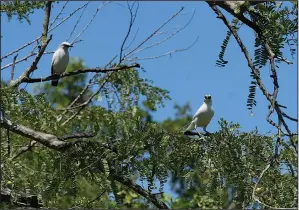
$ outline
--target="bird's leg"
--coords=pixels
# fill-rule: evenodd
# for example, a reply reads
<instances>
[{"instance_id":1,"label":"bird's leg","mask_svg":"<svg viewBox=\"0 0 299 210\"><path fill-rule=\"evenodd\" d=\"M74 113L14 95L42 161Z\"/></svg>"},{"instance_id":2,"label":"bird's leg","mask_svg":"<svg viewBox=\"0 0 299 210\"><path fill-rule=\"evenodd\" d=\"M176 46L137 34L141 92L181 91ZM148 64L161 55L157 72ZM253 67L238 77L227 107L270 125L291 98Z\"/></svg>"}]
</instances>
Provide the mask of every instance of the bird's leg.
<instances>
[{"instance_id":1,"label":"bird's leg","mask_svg":"<svg viewBox=\"0 0 299 210\"><path fill-rule=\"evenodd\" d=\"M203 129L206 133L207 134L212 134L206 130L206 127L203 127Z\"/></svg>"}]
</instances>

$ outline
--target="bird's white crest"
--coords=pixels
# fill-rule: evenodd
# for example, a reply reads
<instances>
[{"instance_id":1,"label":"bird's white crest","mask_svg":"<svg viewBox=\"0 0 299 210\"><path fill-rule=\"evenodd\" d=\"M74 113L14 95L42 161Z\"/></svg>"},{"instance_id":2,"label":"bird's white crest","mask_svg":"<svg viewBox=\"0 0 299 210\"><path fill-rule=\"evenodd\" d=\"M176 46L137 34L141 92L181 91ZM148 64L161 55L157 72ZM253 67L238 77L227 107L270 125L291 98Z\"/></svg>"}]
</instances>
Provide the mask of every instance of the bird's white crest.
<instances>
[{"instance_id":1,"label":"bird's white crest","mask_svg":"<svg viewBox=\"0 0 299 210\"><path fill-rule=\"evenodd\" d=\"M188 127L185 132L188 131L192 131L192 130L197 128L198 127L202 127L205 132L206 130L206 128L210 122L214 115L214 110L212 106L212 99L211 95L205 95L203 104L202 105L197 111L194 116L193 115L192 121Z\"/></svg>"},{"instance_id":2,"label":"bird's white crest","mask_svg":"<svg viewBox=\"0 0 299 210\"><path fill-rule=\"evenodd\" d=\"M60 47L72 47L72 45L70 43L66 42L62 42L60 45Z\"/></svg>"}]
</instances>

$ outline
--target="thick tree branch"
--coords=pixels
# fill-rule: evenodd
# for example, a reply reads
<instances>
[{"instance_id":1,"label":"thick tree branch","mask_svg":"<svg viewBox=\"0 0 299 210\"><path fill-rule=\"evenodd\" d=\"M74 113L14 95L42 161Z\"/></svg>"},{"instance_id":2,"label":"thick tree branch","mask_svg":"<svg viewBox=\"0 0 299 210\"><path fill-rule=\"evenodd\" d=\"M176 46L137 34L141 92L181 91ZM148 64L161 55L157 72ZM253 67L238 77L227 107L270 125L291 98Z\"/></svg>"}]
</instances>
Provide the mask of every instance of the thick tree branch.
<instances>
[{"instance_id":1,"label":"thick tree branch","mask_svg":"<svg viewBox=\"0 0 299 210\"><path fill-rule=\"evenodd\" d=\"M50 17L51 13L51 9L52 1L47 1L45 11L45 16L43 24L43 28L42 37L43 43L44 45L47 41L48 32L49 24Z\"/></svg>"},{"instance_id":2,"label":"thick tree branch","mask_svg":"<svg viewBox=\"0 0 299 210\"><path fill-rule=\"evenodd\" d=\"M33 71L37 69L37 65L43 54L48 44L52 38L52 34L48 40L47 38L48 32L48 28L51 11L51 7L52 1L48 1L46 4L44 21L43 25L43 29L42 36L43 41L40 47L39 51L34 60L30 66L30 67L25 70L19 78L10 82L10 86L15 87L16 87L22 83L26 78L29 78L29 76Z\"/></svg>"},{"instance_id":3,"label":"thick tree branch","mask_svg":"<svg viewBox=\"0 0 299 210\"><path fill-rule=\"evenodd\" d=\"M136 63L131 65L126 66L122 66L109 68L99 68L83 69L71 72L64 72L63 74L59 75L54 75L43 78L24 78L22 82L30 83L34 83L48 81L55 79L71 76L80 74L85 73L93 72L94 73L104 73L113 72L130 69L131 68L140 68L140 65Z\"/></svg>"},{"instance_id":4,"label":"thick tree branch","mask_svg":"<svg viewBox=\"0 0 299 210\"><path fill-rule=\"evenodd\" d=\"M96 136L96 133L88 133L84 132L86 133L76 133L68 135L67 135L60 137L56 137L60 140L66 140L70 139L85 138L90 138Z\"/></svg>"},{"instance_id":5,"label":"thick tree branch","mask_svg":"<svg viewBox=\"0 0 299 210\"><path fill-rule=\"evenodd\" d=\"M28 138L37 142L49 148L59 151L63 151L73 145L73 143L71 142L66 142L62 140L64 140L78 138L89 138L95 136L95 134L84 133L80 133L58 137L52 134L50 134L34 130L25 126L11 122L11 121L5 118L4 117L1 121L0 127L6 128L7 129L15 133Z\"/></svg>"},{"instance_id":6,"label":"thick tree branch","mask_svg":"<svg viewBox=\"0 0 299 210\"><path fill-rule=\"evenodd\" d=\"M0 125L5 128L15 133L25 137L29 138L38 142L52 149L56 150L60 150L66 146L67 146L68 143L60 140L54 135L41 132L37 131L19 124L16 124L7 119L4 118L1 123Z\"/></svg>"}]
</instances>

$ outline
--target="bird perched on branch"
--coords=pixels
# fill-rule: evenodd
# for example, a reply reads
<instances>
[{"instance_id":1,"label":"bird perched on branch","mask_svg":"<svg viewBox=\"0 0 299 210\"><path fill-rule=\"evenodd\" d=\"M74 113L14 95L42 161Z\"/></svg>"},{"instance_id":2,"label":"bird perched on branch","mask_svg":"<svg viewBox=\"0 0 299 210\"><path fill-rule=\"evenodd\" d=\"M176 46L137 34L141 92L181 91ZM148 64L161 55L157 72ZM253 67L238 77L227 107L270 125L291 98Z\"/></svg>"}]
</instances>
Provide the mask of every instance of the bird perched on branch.
<instances>
[{"instance_id":1,"label":"bird perched on branch","mask_svg":"<svg viewBox=\"0 0 299 210\"><path fill-rule=\"evenodd\" d=\"M206 128L210 122L214 115L214 110L212 106L212 100L211 95L205 95L203 104L202 105L197 111L194 116L193 115L192 121L185 131L184 134L187 135L192 133L192 130L197 128L198 127L202 127L205 132L208 133L210 132L206 131Z\"/></svg>"},{"instance_id":2,"label":"bird perched on branch","mask_svg":"<svg viewBox=\"0 0 299 210\"><path fill-rule=\"evenodd\" d=\"M73 47L70 43L66 42L62 42L58 48L55 52L52 59L51 70L51 75L55 75L56 74L60 75L61 74L65 71L67 66L69 62L69 53L68 51L69 47ZM56 80L52 80L51 84L56 87L58 84L58 80L60 79L54 79Z\"/></svg>"}]
</instances>

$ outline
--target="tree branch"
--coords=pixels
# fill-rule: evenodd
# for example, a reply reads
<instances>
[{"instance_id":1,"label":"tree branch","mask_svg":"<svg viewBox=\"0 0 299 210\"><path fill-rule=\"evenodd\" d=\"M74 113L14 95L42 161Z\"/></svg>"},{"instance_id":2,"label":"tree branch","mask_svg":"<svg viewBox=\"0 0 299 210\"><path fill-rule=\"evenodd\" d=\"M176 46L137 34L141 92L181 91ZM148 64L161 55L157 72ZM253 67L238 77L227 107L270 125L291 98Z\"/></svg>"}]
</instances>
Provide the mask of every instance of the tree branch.
<instances>
[{"instance_id":1,"label":"tree branch","mask_svg":"<svg viewBox=\"0 0 299 210\"><path fill-rule=\"evenodd\" d=\"M47 1L45 11L45 16L43 24L43 28L42 37L43 43L44 45L47 41L48 29L51 12L51 9L52 1Z\"/></svg>"},{"instance_id":2,"label":"tree branch","mask_svg":"<svg viewBox=\"0 0 299 210\"><path fill-rule=\"evenodd\" d=\"M117 181L131 189L137 193L145 198L153 204L158 208L163 209L169 209L169 207L163 202L156 198L157 197L146 190L144 189L140 186L134 183L134 182L127 178L114 174L110 175L112 179L113 179Z\"/></svg>"},{"instance_id":3,"label":"tree branch","mask_svg":"<svg viewBox=\"0 0 299 210\"><path fill-rule=\"evenodd\" d=\"M116 67L108 68L99 68L83 69L71 72L65 72L60 75L55 75L49 76L45 78L24 78L21 82L32 83L42 82L65 77L76 75L84 73L94 72L95 73L103 73L114 72L122 70L126 70L130 68L140 68L140 64L136 63L131 65L125 66Z\"/></svg>"},{"instance_id":4,"label":"tree branch","mask_svg":"<svg viewBox=\"0 0 299 210\"><path fill-rule=\"evenodd\" d=\"M37 142L49 148L53 149L57 151L63 151L68 148L74 144L73 142L66 142L62 140L64 140L78 138L90 138L95 136L95 134L83 133L77 133L75 134L58 137L52 134L50 134L38 131L32 129L19 124L14 123L9 120L5 118L4 117L1 121L0 127L2 127L22 136L29 138L32 140L34 140L31 145L36 143ZM26 148L23 149L26 150Z\"/></svg>"},{"instance_id":5,"label":"tree branch","mask_svg":"<svg viewBox=\"0 0 299 210\"><path fill-rule=\"evenodd\" d=\"M19 124L16 124L7 119L4 118L1 123L0 125L5 128L13 132L25 137L29 138L38 142L52 149L56 150L60 150L66 146L67 146L68 143L60 140L54 135L41 132L37 131Z\"/></svg>"},{"instance_id":6,"label":"tree branch","mask_svg":"<svg viewBox=\"0 0 299 210\"><path fill-rule=\"evenodd\" d=\"M26 71L22 73L22 74L18 79L11 81L9 85L13 87L17 87L20 84L27 78L29 78L29 76L33 71L37 69L37 65L43 54L48 44L52 38L52 34L48 40L47 38L49 21L51 13L51 7L52 1L48 1L46 4L44 21L43 25L43 29L42 36L43 41L41 45L38 53L35 58L30 67L26 69Z\"/></svg>"}]
</instances>

